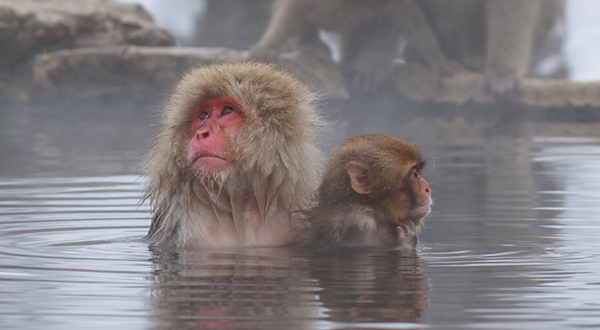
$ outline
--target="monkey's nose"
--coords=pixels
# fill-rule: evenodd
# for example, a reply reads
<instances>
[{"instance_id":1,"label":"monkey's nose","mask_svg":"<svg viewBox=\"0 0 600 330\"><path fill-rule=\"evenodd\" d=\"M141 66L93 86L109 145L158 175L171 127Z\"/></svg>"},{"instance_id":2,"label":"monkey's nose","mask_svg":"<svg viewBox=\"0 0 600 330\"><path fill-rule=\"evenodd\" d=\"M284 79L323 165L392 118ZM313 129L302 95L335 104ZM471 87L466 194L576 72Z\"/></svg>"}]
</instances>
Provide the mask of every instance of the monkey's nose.
<instances>
[{"instance_id":1,"label":"monkey's nose","mask_svg":"<svg viewBox=\"0 0 600 330\"><path fill-rule=\"evenodd\" d=\"M210 135L209 131L207 130L198 130L196 133L196 139L201 140L207 139Z\"/></svg>"}]
</instances>

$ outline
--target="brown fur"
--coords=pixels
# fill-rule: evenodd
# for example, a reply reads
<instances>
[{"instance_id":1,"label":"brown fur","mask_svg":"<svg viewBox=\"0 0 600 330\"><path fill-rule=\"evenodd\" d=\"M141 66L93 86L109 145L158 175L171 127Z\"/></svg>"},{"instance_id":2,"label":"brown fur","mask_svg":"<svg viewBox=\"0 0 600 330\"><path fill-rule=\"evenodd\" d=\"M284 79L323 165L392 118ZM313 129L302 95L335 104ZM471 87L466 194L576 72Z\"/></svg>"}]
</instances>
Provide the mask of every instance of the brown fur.
<instances>
[{"instance_id":1,"label":"brown fur","mask_svg":"<svg viewBox=\"0 0 600 330\"><path fill-rule=\"evenodd\" d=\"M144 199L150 199L153 211L152 225L147 237L152 241L205 246L277 245L289 243L297 237L289 212L306 207L318 182L323 156L318 147L318 141L324 122L313 105L315 97L306 87L288 73L275 70L272 65L244 63L240 64L224 64L197 68L188 72L175 87L162 114L161 129L148 156L144 172L148 179ZM190 138L189 130L193 108L199 102L227 95L239 101L244 113L244 124L241 130L229 137L231 148L229 169L217 177L198 177L191 171L185 148Z\"/></svg>"},{"instance_id":2,"label":"brown fur","mask_svg":"<svg viewBox=\"0 0 600 330\"><path fill-rule=\"evenodd\" d=\"M335 151L327 166L324 178L318 190L315 205L306 214L305 228L298 245L315 249L324 249L346 247L414 247L417 243L417 231L422 217L413 217L410 213L415 204L415 200L424 196L415 197L415 186L408 178L409 172L415 167L420 170L423 165L420 152L413 145L395 138L383 135L364 135L350 139ZM404 226L408 225L412 231L407 237L399 237L397 229L400 225ZM354 181L357 172L360 180L361 170L365 180ZM429 204L432 199L427 195Z\"/></svg>"}]
</instances>

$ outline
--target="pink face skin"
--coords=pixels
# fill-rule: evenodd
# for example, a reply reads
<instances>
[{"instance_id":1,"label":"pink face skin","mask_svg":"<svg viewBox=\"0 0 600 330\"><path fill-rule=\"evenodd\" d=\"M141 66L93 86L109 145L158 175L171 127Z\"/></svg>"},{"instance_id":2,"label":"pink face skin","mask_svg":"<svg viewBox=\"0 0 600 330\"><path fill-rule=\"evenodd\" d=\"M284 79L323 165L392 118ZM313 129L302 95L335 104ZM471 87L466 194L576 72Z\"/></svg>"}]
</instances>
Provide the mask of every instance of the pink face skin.
<instances>
[{"instance_id":1,"label":"pink face skin","mask_svg":"<svg viewBox=\"0 0 600 330\"><path fill-rule=\"evenodd\" d=\"M422 218L428 214L432 203L430 186L422 176L418 167L413 167L409 173L407 180L409 188L409 193L413 202L413 204L407 216L396 228L397 235L401 242L405 241L409 242L413 241L416 242L417 230L416 228ZM412 245L412 243L408 243L408 245Z\"/></svg>"},{"instance_id":2,"label":"pink face skin","mask_svg":"<svg viewBox=\"0 0 600 330\"><path fill-rule=\"evenodd\" d=\"M413 167L410 172L408 178L410 188L409 192L414 202L408 217L411 220L417 220L422 218L428 214L430 210L430 206L432 202L431 197L431 192L429 184L427 182L421 175L419 168Z\"/></svg>"},{"instance_id":3,"label":"pink face skin","mask_svg":"<svg viewBox=\"0 0 600 330\"><path fill-rule=\"evenodd\" d=\"M187 147L188 158L192 163L193 168L200 174L211 174L220 172L227 168L229 161L229 151L230 147L228 137L242 126L244 122L244 114L239 104L233 99L229 97L221 97L216 99L205 100L197 104L192 113L192 123L190 127L190 140Z\"/></svg>"}]
</instances>

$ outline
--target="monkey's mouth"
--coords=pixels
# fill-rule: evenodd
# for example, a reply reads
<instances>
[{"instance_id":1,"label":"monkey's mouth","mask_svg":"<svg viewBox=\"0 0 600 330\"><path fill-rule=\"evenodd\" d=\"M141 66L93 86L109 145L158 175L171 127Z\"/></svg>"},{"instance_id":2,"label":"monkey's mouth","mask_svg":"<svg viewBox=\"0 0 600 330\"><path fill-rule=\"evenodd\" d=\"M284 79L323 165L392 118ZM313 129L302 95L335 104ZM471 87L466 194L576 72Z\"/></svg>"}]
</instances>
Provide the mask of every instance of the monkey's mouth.
<instances>
[{"instance_id":1,"label":"monkey's mouth","mask_svg":"<svg viewBox=\"0 0 600 330\"><path fill-rule=\"evenodd\" d=\"M192 161L195 162L201 159L205 160L206 159L219 159L225 161L227 160L223 157L215 155L202 155L198 156Z\"/></svg>"},{"instance_id":2,"label":"monkey's mouth","mask_svg":"<svg viewBox=\"0 0 600 330\"><path fill-rule=\"evenodd\" d=\"M218 155L210 154L200 154L192 159L192 163L195 169L201 172L208 172L219 171L223 170L227 168L228 162L226 158L222 156Z\"/></svg>"},{"instance_id":3,"label":"monkey's mouth","mask_svg":"<svg viewBox=\"0 0 600 330\"><path fill-rule=\"evenodd\" d=\"M429 214L430 212L431 206L433 203L431 199L425 203L417 204L412 207L407 218L412 220L417 221L423 218Z\"/></svg>"},{"instance_id":4,"label":"monkey's mouth","mask_svg":"<svg viewBox=\"0 0 600 330\"><path fill-rule=\"evenodd\" d=\"M191 163L194 163L199 160L203 158L217 158L222 160L226 160L226 156L221 153L215 153L203 151L196 151L192 149L194 148L189 148L187 156L187 160Z\"/></svg>"}]
</instances>

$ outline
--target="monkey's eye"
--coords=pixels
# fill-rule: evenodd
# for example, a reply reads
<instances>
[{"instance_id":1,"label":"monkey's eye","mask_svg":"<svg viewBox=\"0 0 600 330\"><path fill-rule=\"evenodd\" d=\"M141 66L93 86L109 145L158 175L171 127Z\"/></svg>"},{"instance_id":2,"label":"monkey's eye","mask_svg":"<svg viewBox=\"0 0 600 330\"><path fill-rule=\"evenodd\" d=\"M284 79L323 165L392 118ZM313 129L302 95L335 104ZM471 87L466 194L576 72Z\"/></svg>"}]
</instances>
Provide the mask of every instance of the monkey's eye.
<instances>
[{"instance_id":1,"label":"monkey's eye","mask_svg":"<svg viewBox=\"0 0 600 330\"><path fill-rule=\"evenodd\" d=\"M230 106L224 106L222 111L221 116L233 113L234 112L235 112L234 108Z\"/></svg>"},{"instance_id":2,"label":"monkey's eye","mask_svg":"<svg viewBox=\"0 0 600 330\"><path fill-rule=\"evenodd\" d=\"M209 118L209 114L205 111L202 111L198 116L198 117L200 120L204 120L208 118Z\"/></svg>"},{"instance_id":3,"label":"monkey's eye","mask_svg":"<svg viewBox=\"0 0 600 330\"><path fill-rule=\"evenodd\" d=\"M414 179L418 179L420 176L420 172L417 168L413 168L411 171L410 176Z\"/></svg>"}]
</instances>

